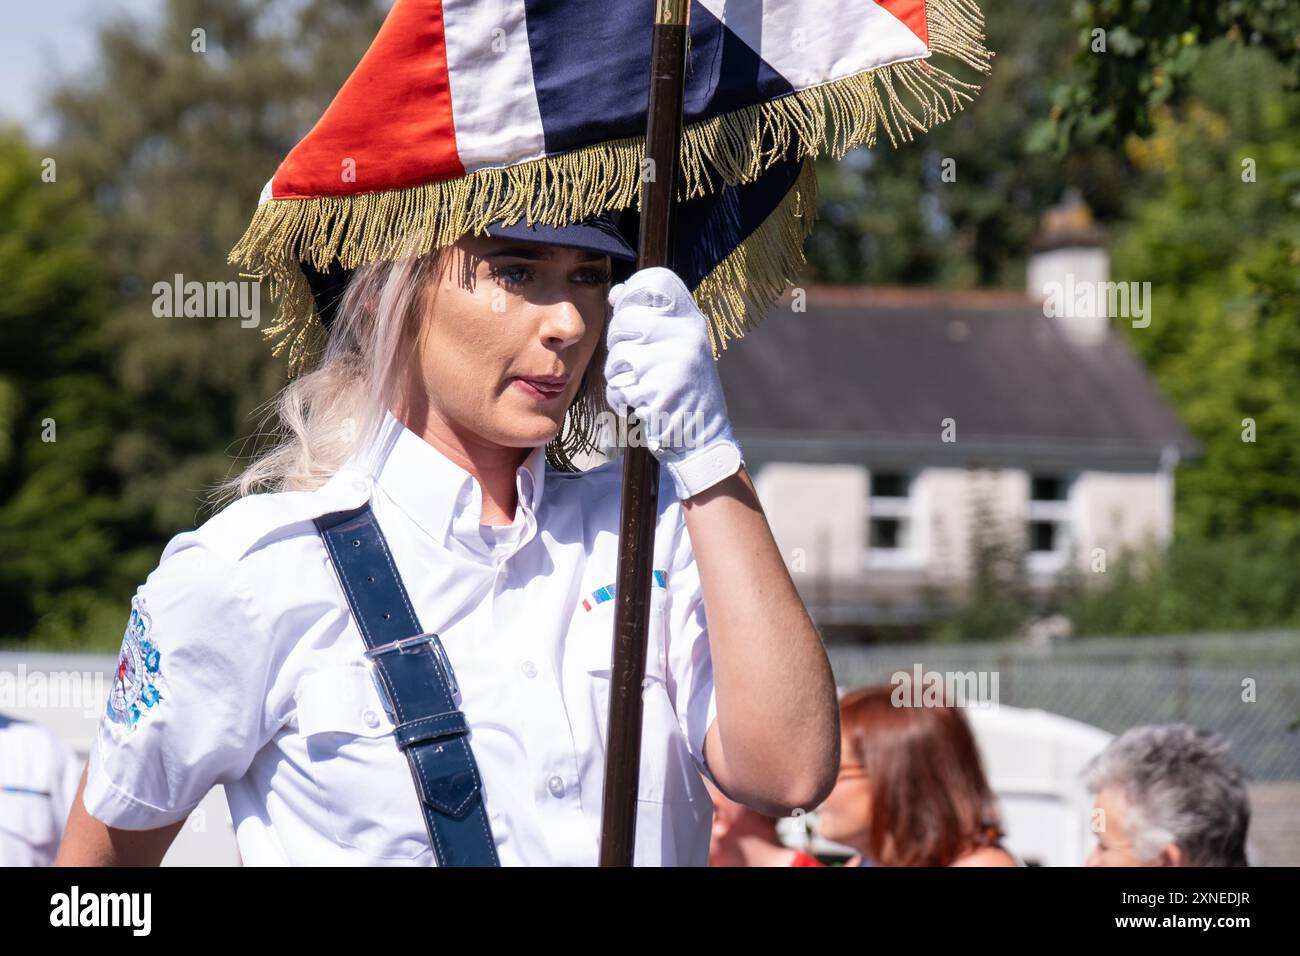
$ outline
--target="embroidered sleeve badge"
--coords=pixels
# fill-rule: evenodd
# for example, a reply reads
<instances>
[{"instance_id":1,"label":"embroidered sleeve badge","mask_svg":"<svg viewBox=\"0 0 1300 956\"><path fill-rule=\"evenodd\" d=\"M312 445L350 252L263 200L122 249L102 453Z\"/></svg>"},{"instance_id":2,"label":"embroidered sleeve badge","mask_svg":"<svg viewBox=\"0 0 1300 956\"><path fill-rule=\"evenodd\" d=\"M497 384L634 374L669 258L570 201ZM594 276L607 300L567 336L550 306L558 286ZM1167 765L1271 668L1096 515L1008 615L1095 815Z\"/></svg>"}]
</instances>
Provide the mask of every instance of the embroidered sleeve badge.
<instances>
[{"instance_id":1,"label":"embroidered sleeve badge","mask_svg":"<svg viewBox=\"0 0 1300 956\"><path fill-rule=\"evenodd\" d=\"M138 594L132 598L131 614L124 634L122 647L106 711L108 718L133 729L142 714L163 700L158 684L160 677L160 653L150 640L152 623L143 598Z\"/></svg>"}]
</instances>

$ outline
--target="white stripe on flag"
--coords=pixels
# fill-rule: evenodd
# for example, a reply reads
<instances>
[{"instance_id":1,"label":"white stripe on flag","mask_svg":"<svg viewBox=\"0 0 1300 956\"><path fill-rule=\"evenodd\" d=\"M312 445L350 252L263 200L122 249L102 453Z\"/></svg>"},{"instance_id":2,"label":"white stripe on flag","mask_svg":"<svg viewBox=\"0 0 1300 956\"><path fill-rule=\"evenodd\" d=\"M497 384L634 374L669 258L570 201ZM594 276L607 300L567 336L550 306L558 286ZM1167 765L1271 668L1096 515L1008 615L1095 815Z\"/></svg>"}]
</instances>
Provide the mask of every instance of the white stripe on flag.
<instances>
[{"instance_id":1,"label":"white stripe on flag","mask_svg":"<svg viewBox=\"0 0 1300 956\"><path fill-rule=\"evenodd\" d=\"M543 130L533 79L523 0L443 0L442 6L454 124L459 157L467 172L487 166L502 166L545 155Z\"/></svg>"},{"instance_id":2,"label":"white stripe on flag","mask_svg":"<svg viewBox=\"0 0 1300 956\"><path fill-rule=\"evenodd\" d=\"M722 0L698 0L796 89L803 89L887 64L925 57L928 51L919 38L903 23L871 0L765 0L760 4Z\"/></svg>"}]
</instances>

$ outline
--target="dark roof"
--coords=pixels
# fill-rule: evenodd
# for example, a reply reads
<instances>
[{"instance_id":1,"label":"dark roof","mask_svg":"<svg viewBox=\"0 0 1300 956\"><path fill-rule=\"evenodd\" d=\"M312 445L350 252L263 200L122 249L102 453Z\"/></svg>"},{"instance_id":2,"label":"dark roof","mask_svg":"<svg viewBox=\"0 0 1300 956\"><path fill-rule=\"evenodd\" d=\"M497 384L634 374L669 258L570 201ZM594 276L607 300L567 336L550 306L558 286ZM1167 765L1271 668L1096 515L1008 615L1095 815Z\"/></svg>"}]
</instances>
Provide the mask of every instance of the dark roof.
<instances>
[{"instance_id":1,"label":"dark roof","mask_svg":"<svg viewBox=\"0 0 1300 956\"><path fill-rule=\"evenodd\" d=\"M1026 295L999 291L943 291L846 287L807 287L806 313L791 312L789 294L773 306L757 328L729 344L719 363L730 415L739 435L799 438L851 438L865 443L938 443L942 419L955 418L959 445L1054 446L1076 453L1129 451L1144 458L1172 444L1182 455L1197 454L1199 447L1156 388L1145 367L1116 331L1096 345L1077 344Z\"/></svg>"}]
</instances>

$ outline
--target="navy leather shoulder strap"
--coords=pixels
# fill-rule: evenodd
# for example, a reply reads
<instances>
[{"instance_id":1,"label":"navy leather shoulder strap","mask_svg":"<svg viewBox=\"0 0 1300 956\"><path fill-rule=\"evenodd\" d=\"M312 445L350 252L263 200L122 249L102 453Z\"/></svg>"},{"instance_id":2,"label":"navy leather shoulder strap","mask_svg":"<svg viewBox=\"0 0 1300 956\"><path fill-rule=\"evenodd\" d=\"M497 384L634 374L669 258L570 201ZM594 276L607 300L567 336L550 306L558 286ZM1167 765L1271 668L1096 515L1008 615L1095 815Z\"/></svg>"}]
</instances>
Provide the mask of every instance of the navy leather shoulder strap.
<instances>
[{"instance_id":1,"label":"navy leather shoulder strap","mask_svg":"<svg viewBox=\"0 0 1300 956\"><path fill-rule=\"evenodd\" d=\"M358 509L330 514L315 519L365 644L380 697L396 727L396 745L406 754L424 815L432 847L439 866L500 866L482 795L481 778L468 742L468 724L455 703L458 690L449 660L437 635L423 632L392 558L386 541L368 503Z\"/></svg>"}]
</instances>

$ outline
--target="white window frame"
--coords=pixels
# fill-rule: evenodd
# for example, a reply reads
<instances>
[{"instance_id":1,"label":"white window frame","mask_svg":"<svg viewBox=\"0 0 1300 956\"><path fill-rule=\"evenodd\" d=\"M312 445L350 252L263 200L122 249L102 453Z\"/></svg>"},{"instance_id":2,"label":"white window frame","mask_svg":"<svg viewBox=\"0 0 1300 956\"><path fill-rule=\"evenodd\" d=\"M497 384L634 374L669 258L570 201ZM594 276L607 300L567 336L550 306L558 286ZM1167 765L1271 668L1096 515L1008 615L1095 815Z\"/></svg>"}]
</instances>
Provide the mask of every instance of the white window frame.
<instances>
[{"instance_id":1,"label":"white window frame","mask_svg":"<svg viewBox=\"0 0 1300 956\"><path fill-rule=\"evenodd\" d=\"M925 565L926 555L924 530L928 512L922 479L922 470L904 467L892 468L868 469L868 499L866 505L864 565L867 570L920 568ZM902 521L901 538L902 546L898 548L876 548L871 545L871 522L876 518L898 518ZM903 475L907 488L907 497L876 497L871 494L872 479L875 473Z\"/></svg>"},{"instance_id":2,"label":"white window frame","mask_svg":"<svg viewBox=\"0 0 1300 956\"><path fill-rule=\"evenodd\" d=\"M1028 486L1025 517L1026 551L1026 569L1033 574L1054 574L1064 570L1067 564L1071 547L1077 532L1076 510L1078 481L1078 474L1071 471L1047 472L1028 471ZM1028 525L1033 522L1050 522L1058 526L1053 551L1032 551ZM1032 498L1034 477L1056 477L1065 484L1065 496L1062 500L1040 501Z\"/></svg>"}]
</instances>

